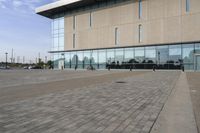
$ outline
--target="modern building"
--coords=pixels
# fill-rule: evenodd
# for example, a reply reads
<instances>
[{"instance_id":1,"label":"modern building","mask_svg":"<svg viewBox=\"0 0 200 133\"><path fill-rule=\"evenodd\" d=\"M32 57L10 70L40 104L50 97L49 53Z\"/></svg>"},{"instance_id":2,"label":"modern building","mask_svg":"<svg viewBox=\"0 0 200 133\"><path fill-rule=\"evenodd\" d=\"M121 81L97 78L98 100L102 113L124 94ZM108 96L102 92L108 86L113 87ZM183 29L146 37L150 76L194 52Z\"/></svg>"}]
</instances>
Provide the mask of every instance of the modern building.
<instances>
[{"instance_id":1,"label":"modern building","mask_svg":"<svg viewBox=\"0 0 200 133\"><path fill-rule=\"evenodd\" d=\"M136 69L152 69L153 65L161 69L180 69L183 65L186 70L200 70L200 0L61 0L56 2L45 5L36 9L36 13L49 18L52 19L52 47L51 52L54 63L54 68L59 69L63 67L66 69L74 68L85 69L89 66L92 66L98 69L104 69L108 67L119 69L128 69L132 67Z\"/></svg>"}]
</instances>

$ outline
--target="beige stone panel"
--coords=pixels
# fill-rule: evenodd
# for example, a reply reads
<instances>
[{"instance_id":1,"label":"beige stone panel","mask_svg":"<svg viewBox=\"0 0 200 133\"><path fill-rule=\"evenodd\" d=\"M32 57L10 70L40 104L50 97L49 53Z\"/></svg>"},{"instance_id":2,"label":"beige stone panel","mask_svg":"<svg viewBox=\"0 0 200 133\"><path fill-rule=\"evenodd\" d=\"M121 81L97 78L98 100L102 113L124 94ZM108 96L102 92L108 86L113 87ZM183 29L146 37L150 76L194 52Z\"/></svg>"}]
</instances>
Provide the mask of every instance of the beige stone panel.
<instances>
[{"instance_id":1,"label":"beige stone panel","mask_svg":"<svg viewBox=\"0 0 200 133\"><path fill-rule=\"evenodd\" d=\"M134 12L133 7L133 3L128 3L130 4L122 5L121 8L120 16L121 18L121 24L132 23L133 21Z\"/></svg>"},{"instance_id":2,"label":"beige stone panel","mask_svg":"<svg viewBox=\"0 0 200 133\"><path fill-rule=\"evenodd\" d=\"M139 11L138 4L138 0L137 0L133 2L133 22L138 22L139 20L139 15L138 17Z\"/></svg>"},{"instance_id":3,"label":"beige stone panel","mask_svg":"<svg viewBox=\"0 0 200 133\"><path fill-rule=\"evenodd\" d=\"M94 11L93 14L93 28L95 28L107 26L110 24L109 19L110 21L109 16L110 16L109 13L109 9L104 9L102 10Z\"/></svg>"},{"instance_id":4,"label":"beige stone panel","mask_svg":"<svg viewBox=\"0 0 200 133\"><path fill-rule=\"evenodd\" d=\"M73 17L71 16L65 16L65 32L72 32L73 30Z\"/></svg>"},{"instance_id":5,"label":"beige stone panel","mask_svg":"<svg viewBox=\"0 0 200 133\"><path fill-rule=\"evenodd\" d=\"M116 7L109 8L108 15L109 13L109 24L114 25L112 26L119 25L121 21L121 16L120 18L121 14L121 10L120 6L116 6Z\"/></svg>"},{"instance_id":6,"label":"beige stone panel","mask_svg":"<svg viewBox=\"0 0 200 133\"><path fill-rule=\"evenodd\" d=\"M146 42L143 42L149 44L154 44L159 43L157 44L163 43L163 20L152 20L154 21L149 21L147 24L147 37L146 35L147 39Z\"/></svg>"},{"instance_id":7,"label":"beige stone panel","mask_svg":"<svg viewBox=\"0 0 200 133\"><path fill-rule=\"evenodd\" d=\"M151 0L142 0L142 16L140 20L141 21L148 20L149 18L149 13L148 15L149 11L149 8L148 10L149 1ZM138 3L137 4L138 6Z\"/></svg>"},{"instance_id":8,"label":"beige stone panel","mask_svg":"<svg viewBox=\"0 0 200 133\"><path fill-rule=\"evenodd\" d=\"M182 41L199 41L200 39L200 13L196 14L190 15L186 15L184 16L182 18Z\"/></svg>"},{"instance_id":9,"label":"beige stone panel","mask_svg":"<svg viewBox=\"0 0 200 133\"><path fill-rule=\"evenodd\" d=\"M164 17L168 17L179 16L181 15L181 0L164 0Z\"/></svg>"},{"instance_id":10,"label":"beige stone panel","mask_svg":"<svg viewBox=\"0 0 200 133\"><path fill-rule=\"evenodd\" d=\"M191 8L191 13L200 13L200 0L191 0L190 6L191 4L190 10Z\"/></svg>"},{"instance_id":11,"label":"beige stone panel","mask_svg":"<svg viewBox=\"0 0 200 133\"><path fill-rule=\"evenodd\" d=\"M171 18L166 18L164 21L164 26L163 39L164 43L170 43L177 42L181 42L181 17L169 17Z\"/></svg>"},{"instance_id":12,"label":"beige stone panel","mask_svg":"<svg viewBox=\"0 0 200 133\"><path fill-rule=\"evenodd\" d=\"M163 18L164 12L163 8L164 10L164 0L149 0L148 3L148 19L150 20L155 19L159 19Z\"/></svg>"},{"instance_id":13,"label":"beige stone panel","mask_svg":"<svg viewBox=\"0 0 200 133\"><path fill-rule=\"evenodd\" d=\"M99 47L98 36L98 30L96 29L92 29L94 30L89 30L88 33L88 46L91 48L98 48Z\"/></svg>"},{"instance_id":14,"label":"beige stone panel","mask_svg":"<svg viewBox=\"0 0 200 133\"><path fill-rule=\"evenodd\" d=\"M83 13L85 14L77 15L76 20L77 26L76 30L79 31L85 30L89 29L90 23L90 13Z\"/></svg>"},{"instance_id":15,"label":"beige stone panel","mask_svg":"<svg viewBox=\"0 0 200 133\"><path fill-rule=\"evenodd\" d=\"M114 28L106 27L104 28L98 29L98 43L99 41L98 47L100 48L111 47L115 46L114 42L115 40L114 39L114 35L115 33Z\"/></svg>"},{"instance_id":16,"label":"beige stone panel","mask_svg":"<svg viewBox=\"0 0 200 133\"><path fill-rule=\"evenodd\" d=\"M133 24L128 24L126 25L121 25L119 28L119 37L120 35L119 43L121 46L132 45L133 44L134 32Z\"/></svg>"},{"instance_id":17,"label":"beige stone panel","mask_svg":"<svg viewBox=\"0 0 200 133\"><path fill-rule=\"evenodd\" d=\"M76 49L79 49L90 48L88 41L89 39L88 34L88 30L83 30L85 31L81 31L77 32L76 37Z\"/></svg>"},{"instance_id":18,"label":"beige stone panel","mask_svg":"<svg viewBox=\"0 0 200 133\"><path fill-rule=\"evenodd\" d=\"M186 12L186 0L181 0L181 14L183 15L190 14Z\"/></svg>"},{"instance_id":19,"label":"beige stone panel","mask_svg":"<svg viewBox=\"0 0 200 133\"><path fill-rule=\"evenodd\" d=\"M69 50L73 48L73 33L72 32L68 32L66 33L65 34L65 40L64 38L65 42L64 49L67 50Z\"/></svg>"}]
</instances>

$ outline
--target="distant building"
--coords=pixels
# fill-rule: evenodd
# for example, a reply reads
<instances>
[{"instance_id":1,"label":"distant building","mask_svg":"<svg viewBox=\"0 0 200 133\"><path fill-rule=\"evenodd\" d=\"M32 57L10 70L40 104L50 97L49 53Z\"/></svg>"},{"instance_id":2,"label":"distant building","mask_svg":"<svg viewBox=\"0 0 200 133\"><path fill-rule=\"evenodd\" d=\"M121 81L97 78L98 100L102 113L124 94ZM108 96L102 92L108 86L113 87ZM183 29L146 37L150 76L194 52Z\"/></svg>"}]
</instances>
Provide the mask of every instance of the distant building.
<instances>
[{"instance_id":1,"label":"distant building","mask_svg":"<svg viewBox=\"0 0 200 133\"><path fill-rule=\"evenodd\" d=\"M63 67L66 69L75 68L76 65L79 69L85 69L89 66L92 66L98 69L104 69L107 67L121 69L127 69L131 67L138 69L152 69L154 65L161 69L180 69L183 64L186 70L200 70L200 0L102 0L98 1L94 0L62 0L37 8L36 13L49 18L52 19L52 47L51 51L54 64L54 68L59 69Z\"/></svg>"}]
</instances>

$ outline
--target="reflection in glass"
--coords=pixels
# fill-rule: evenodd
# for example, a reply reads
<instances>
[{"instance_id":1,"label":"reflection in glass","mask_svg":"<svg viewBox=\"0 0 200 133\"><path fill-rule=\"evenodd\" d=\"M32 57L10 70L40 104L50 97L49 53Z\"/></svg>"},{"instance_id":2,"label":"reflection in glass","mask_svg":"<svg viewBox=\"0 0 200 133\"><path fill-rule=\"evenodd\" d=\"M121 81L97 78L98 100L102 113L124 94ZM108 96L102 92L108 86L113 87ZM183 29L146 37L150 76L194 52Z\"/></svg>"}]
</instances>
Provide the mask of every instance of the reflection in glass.
<instances>
[{"instance_id":1,"label":"reflection in glass","mask_svg":"<svg viewBox=\"0 0 200 133\"><path fill-rule=\"evenodd\" d=\"M135 48L135 58L138 63L143 63L144 61L144 47L140 47L142 48Z\"/></svg>"},{"instance_id":2,"label":"reflection in glass","mask_svg":"<svg viewBox=\"0 0 200 133\"><path fill-rule=\"evenodd\" d=\"M198 44L195 44L195 53L200 54L200 43L196 43Z\"/></svg>"},{"instance_id":3,"label":"reflection in glass","mask_svg":"<svg viewBox=\"0 0 200 133\"><path fill-rule=\"evenodd\" d=\"M65 68L70 68L70 62L71 64L70 59L70 52L66 52L68 53L65 53Z\"/></svg>"},{"instance_id":4,"label":"reflection in glass","mask_svg":"<svg viewBox=\"0 0 200 133\"><path fill-rule=\"evenodd\" d=\"M99 68L101 69L105 69L106 63L106 50L99 50Z\"/></svg>"},{"instance_id":5,"label":"reflection in glass","mask_svg":"<svg viewBox=\"0 0 200 133\"><path fill-rule=\"evenodd\" d=\"M109 64L115 64L115 54L114 56L115 52L114 54L114 49L108 49L107 52L107 58L106 62Z\"/></svg>"},{"instance_id":6,"label":"reflection in glass","mask_svg":"<svg viewBox=\"0 0 200 133\"><path fill-rule=\"evenodd\" d=\"M124 60L124 49L116 49L115 52L115 59L116 63L121 65Z\"/></svg>"},{"instance_id":7,"label":"reflection in glass","mask_svg":"<svg viewBox=\"0 0 200 133\"><path fill-rule=\"evenodd\" d=\"M98 51L97 50L93 50L92 52L91 50L91 63L94 64L98 64Z\"/></svg>"},{"instance_id":8,"label":"reflection in glass","mask_svg":"<svg viewBox=\"0 0 200 133\"><path fill-rule=\"evenodd\" d=\"M130 69L131 67L134 69L152 69L155 65L160 69L180 69L182 64L183 64L186 70L192 70L197 66L193 65L195 64L196 57L195 59L194 53L198 55L199 52L200 54L200 44L184 44L180 45L174 45L152 46L147 47L127 48L119 48L111 49L82 51L72 52L65 52L65 68L74 68L76 65L78 68L82 68L86 69L86 68L91 65L95 68L104 69L109 66L110 66L111 69ZM52 60L54 60L54 68L58 69L59 61L63 58L60 53L53 53L52 56Z\"/></svg>"},{"instance_id":9,"label":"reflection in glass","mask_svg":"<svg viewBox=\"0 0 200 133\"><path fill-rule=\"evenodd\" d=\"M169 59L168 63L175 64L182 62L181 61L181 45L173 45L169 46Z\"/></svg>"},{"instance_id":10,"label":"reflection in glass","mask_svg":"<svg viewBox=\"0 0 200 133\"><path fill-rule=\"evenodd\" d=\"M185 69L188 70L189 70L193 69L194 65L193 66L194 57L194 53L193 55L194 51L194 45L192 44L184 44L186 45L182 45L182 57Z\"/></svg>"},{"instance_id":11,"label":"reflection in glass","mask_svg":"<svg viewBox=\"0 0 200 133\"><path fill-rule=\"evenodd\" d=\"M54 54L53 55L54 62L53 63L54 65L54 69L58 69L59 56L59 54L56 53Z\"/></svg>"},{"instance_id":12,"label":"reflection in glass","mask_svg":"<svg viewBox=\"0 0 200 133\"><path fill-rule=\"evenodd\" d=\"M64 49L64 17L60 17L62 18L54 19L52 22L52 41L53 39L52 44L53 42L52 47L52 51L63 51Z\"/></svg>"},{"instance_id":13,"label":"reflection in glass","mask_svg":"<svg viewBox=\"0 0 200 133\"><path fill-rule=\"evenodd\" d=\"M193 44L187 44L182 46L183 50L182 48L183 54L182 52L183 57L181 58L183 58L183 62L186 63L192 63L193 62L193 58L194 46Z\"/></svg>"},{"instance_id":14,"label":"reflection in glass","mask_svg":"<svg viewBox=\"0 0 200 133\"><path fill-rule=\"evenodd\" d=\"M76 67L80 68L83 68L83 52L82 51L78 51L77 54L77 60L78 66Z\"/></svg>"},{"instance_id":15,"label":"reflection in glass","mask_svg":"<svg viewBox=\"0 0 200 133\"><path fill-rule=\"evenodd\" d=\"M76 67L78 63L77 62L77 56L76 52L72 52L71 55L71 67L74 68L75 68L75 65Z\"/></svg>"},{"instance_id":16,"label":"reflection in glass","mask_svg":"<svg viewBox=\"0 0 200 133\"><path fill-rule=\"evenodd\" d=\"M84 68L88 68L86 67L90 66L91 52L89 51L84 51Z\"/></svg>"},{"instance_id":17,"label":"reflection in glass","mask_svg":"<svg viewBox=\"0 0 200 133\"><path fill-rule=\"evenodd\" d=\"M124 51L125 49L124 56L124 61L127 63L131 61L133 58L134 60L134 48L125 48Z\"/></svg>"},{"instance_id":18,"label":"reflection in glass","mask_svg":"<svg viewBox=\"0 0 200 133\"><path fill-rule=\"evenodd\" d=\"M148 64L156 63L156 47L146 47L145 50L145 63L150 63Z\"/></svg>"},{"instance_id":19,"label":"reflection in glass","mask_svg":"<svg viewBox=\"0 0 200 133\"><path fill-rule=\"evenodd\" d=\"M157 48L157 52L158 64L163 64L167 63L169 54L168 46L158 46Z\"/></svg>"},{"instance_id":20,"label":"reflection in glass","mask_svg":"<svg viewBox=\"0 0 200 133\"><path fill-rule=\"evenodd\" d=\"M181 45L172 45L170 46L169 47L169 59L167 63L168 63L169 70L170 69L180 69L182 64L181 49Z\"/></svg>"}]
</instances>

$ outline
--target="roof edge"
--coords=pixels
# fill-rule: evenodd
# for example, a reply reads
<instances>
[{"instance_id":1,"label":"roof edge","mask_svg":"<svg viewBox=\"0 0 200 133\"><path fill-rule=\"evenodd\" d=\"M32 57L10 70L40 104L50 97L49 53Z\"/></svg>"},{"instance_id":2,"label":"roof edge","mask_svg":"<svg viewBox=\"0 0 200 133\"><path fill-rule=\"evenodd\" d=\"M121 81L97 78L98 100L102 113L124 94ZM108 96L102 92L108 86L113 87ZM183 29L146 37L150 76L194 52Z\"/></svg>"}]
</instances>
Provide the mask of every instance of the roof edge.
<instances>
[{"instance_id":1,"label":"roof edge","mask_svg":"<svg viewBox=\"0 0 200 133\"><path fill-rule=\"evenodd\" d=\"M57 8L63 6L75 3L76 2L83 1L81 0L60 0L55 2L42 6L41 6L35 9L35 11L38 15L39 14L45 11Z\"/></svg>"}]
</instances>

